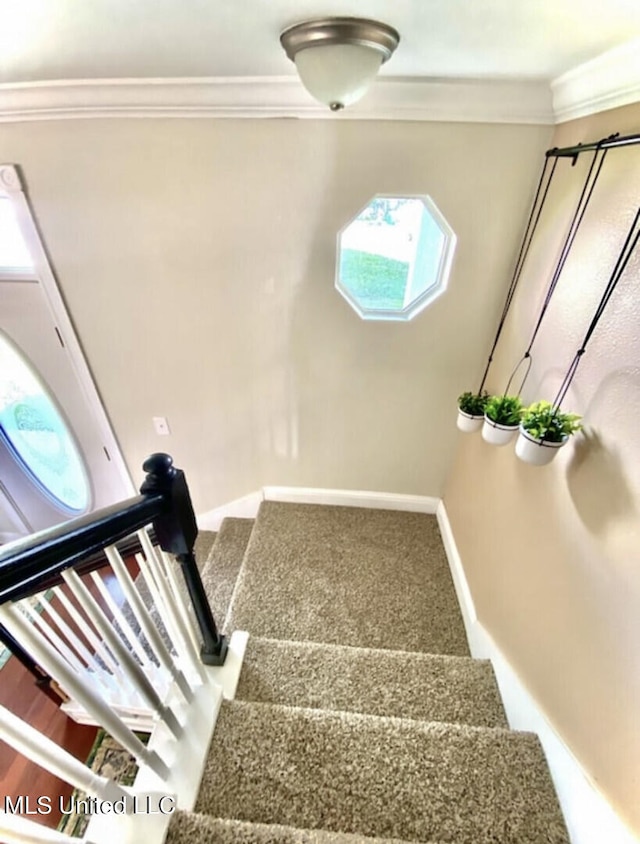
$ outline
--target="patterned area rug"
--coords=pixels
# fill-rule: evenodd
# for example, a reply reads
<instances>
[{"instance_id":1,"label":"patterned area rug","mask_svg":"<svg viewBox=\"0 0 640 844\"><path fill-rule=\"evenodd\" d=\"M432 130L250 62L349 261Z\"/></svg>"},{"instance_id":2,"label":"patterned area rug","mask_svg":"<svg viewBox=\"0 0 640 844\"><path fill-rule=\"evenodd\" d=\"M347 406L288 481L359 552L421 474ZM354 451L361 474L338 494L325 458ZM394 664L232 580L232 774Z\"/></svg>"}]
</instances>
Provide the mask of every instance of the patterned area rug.
<instances>
[{"instance_id":1,"label":"patterned area rug","mask_svg":"<svg viewBox=\"0 0 640 844\"><path fill-rule=\"evenodd\" d=\"M106 734L104 730L99 730L94 744L86 761L86 765L93 771L114 780L122 785L129 786L134 782L138 769L135 759L110 736ZM67 809L58 826L58 830L74 837L82 837L90 820L90 815L80 814L70 812L70 808L88 796L80 790L75 789L67 805ZM149 738L148 734L136 733L139 739L146 744Z\"/></svg>"}]
</instances>

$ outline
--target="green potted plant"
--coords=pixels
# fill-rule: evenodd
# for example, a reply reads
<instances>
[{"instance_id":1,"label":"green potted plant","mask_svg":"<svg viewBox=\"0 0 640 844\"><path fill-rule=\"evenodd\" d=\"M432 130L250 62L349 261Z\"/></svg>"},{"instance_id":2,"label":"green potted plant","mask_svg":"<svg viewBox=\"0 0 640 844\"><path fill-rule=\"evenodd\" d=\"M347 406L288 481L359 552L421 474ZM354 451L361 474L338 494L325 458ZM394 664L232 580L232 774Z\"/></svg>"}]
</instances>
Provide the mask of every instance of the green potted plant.
<instances>
[{"instance_id":1,"label":"green potted plant","mask_svg":"<svg viewBox=\"0 0 640 844\"><path fill-rule=\"evenodd\" d=\"M482 424L485 405L489 395L485 392L475 393L468 391L461 394L458 398L458 411L457 426L459 430L469 433L479 430Z\"/></svg>"},{"instance_id":2,"label":"green potted plant","mask_svg":"<svg viewBox=\"0 0 640 844\"><path fill-rule=\"evenodd\" d=\"M581 416L576 414L563 412L556 408L548 401L542 400L532 404L524 410L521 421L519 435L516 444L516 455L523 461L532 465L545 465L551 462L561 447L565 445L571 435L582 429Z\"/></svg>"},{"instance_id":3,"label":"green potted plant","mask_svg":"<svg viewBox=\"0 0 640 844\"><path fill-rule=\"evenodd\" d=\"M503 396L490 396L485 404L484 422L482 432L483 439L490 444L501 446L508 444L517 433L523 409L523 405L519 396L501 395Z\"/></svg>"}]
</instances>

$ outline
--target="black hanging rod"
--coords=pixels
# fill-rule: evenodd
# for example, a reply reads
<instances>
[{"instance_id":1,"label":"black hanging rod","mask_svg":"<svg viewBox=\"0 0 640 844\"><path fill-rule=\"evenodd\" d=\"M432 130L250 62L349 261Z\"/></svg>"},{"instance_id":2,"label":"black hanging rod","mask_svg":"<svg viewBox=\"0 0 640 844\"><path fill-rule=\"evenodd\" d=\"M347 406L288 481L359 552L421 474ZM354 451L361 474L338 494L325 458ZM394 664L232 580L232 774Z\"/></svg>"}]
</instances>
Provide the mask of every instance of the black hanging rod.
<instances>
[{"instance_id":1,"label":"black hanging rod","mask_svg":"<svg viewBox=\"0 0 640 844\"><path fill-rule=\"evenodd\" d=\"M640 134L635 134L622 136L617 133L597 141L564 148L554 148L547 151L545 156L554 158L567 157L576 159L579 154L584 152L632 145L640 143Z\"/></svg>"}]
</instances>

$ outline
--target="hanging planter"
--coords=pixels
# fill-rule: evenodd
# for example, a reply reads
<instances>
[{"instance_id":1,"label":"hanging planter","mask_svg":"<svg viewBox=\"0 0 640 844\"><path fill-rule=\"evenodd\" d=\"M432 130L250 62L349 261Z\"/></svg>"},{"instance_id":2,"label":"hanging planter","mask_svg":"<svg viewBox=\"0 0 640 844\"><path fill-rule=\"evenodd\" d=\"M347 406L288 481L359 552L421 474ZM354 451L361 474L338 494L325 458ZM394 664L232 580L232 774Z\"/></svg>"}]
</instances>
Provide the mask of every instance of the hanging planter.
<instances>
[{"instance_id":1,"label":"hanging planter","mask_svg":"<svg viewBox=\"0 0 640 844\"><path fill-rule=\"evenodd\" d=\"M491 396L486 402L482 434L483 440L491 445L502 446L507 445L517 433L523 409L522 402L518 396L505 396Z\"/></svg>"},{"instance_id":2,"label":"hanging planter","mask_svg":"<svg viewBox=\"0 0 640 844\"><path fill-rule=\"evenodd\" d=\"M517 457L526 463L536 466L541 466L549 464L554 458L560 448L566 444L569 436L564 436L562 440L558 442L553 442L536 439L529 434L525 429L521 427L519 433L515 450Z\"/></svg>"},{"instance_id":3,"label":"hanging planter","mask_svg":"<svg viewBox=\"0 0 640 844\"><path fill-rule=\"evenodd\" d=\"M485 392L477 394L466 392L459 396L458 401L458 410L457 425L458 429L466 433L472 433L477 431L481 428L484 417L484 409L489 395Z\"/></svg>"},{"instance_id":4,"label":"hanging planter","mask_svg":"<svg viewBox=\"0 0 640 844\"><path fill-rule=\"evenodd\" d=\"M528 407L523 414L515 450L518 458L531 465L540 466L549 464L557 454L559 449L565 445L570 436L582 428L579 415L562 412L547 401L540 401Z\"/></svg>"}]
</instances>

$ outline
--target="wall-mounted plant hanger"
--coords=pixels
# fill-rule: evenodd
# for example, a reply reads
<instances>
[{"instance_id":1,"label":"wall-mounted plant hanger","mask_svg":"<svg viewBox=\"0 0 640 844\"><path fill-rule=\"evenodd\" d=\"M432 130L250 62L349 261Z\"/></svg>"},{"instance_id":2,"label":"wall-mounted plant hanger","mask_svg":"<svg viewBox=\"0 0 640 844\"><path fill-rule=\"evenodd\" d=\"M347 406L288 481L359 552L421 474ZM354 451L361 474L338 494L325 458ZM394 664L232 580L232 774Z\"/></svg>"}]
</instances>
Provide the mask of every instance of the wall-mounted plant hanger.
<instances>
[{"instance_id":1,"label":"wall-mounted plant hanger","mask_svg":"<svg viewBox=\"0 0 640 844\"><path fill-rule=\"evenodd\" d=\"M516 365L509 379L505 390L505 394L509 392L510 387L520 368L524 365L525 372L516 395L520 395L530 372L533 360L532 355L532 350L555 291L579 229L584 217L600 175L608 150L596 147L565 239L557 262L546 291L541 308L536 321L527 347L522 357Z\"/></svg>"},{"instance_id":2,"label":"wall-mounted plant hanger","mask_svg":"<svg viewBox=\"0 0 640 844\"><path fill-rule=\"evenodd\" d=\"M511 440L517 428L513 423L520 394L528 376L532 362L531 351L597 182L608 150L640 143L640 134L624 136L614 134L595 142L563 148L552 148L545 153L545 161L538 184L511 280L483 375L477 392L466 391L458 399L458 428L466 432L476 431L483 427L483 437L494 444L503 445ZM490 397L485 390L485 385L493 360L539 220L560 158L570 158L574 167L579 156L587 151L594 153L562 250L545 295L543 304L526 350L513 372L502 396ZM516 396L509 396L508 392L514 377L524 364L525 373ZM488 419L484 416L490 401Z\"/></svg>"},{"instance_id":3,"label":"wall-mounted plant hanger","mask_svg":"<svg viewBox=\"0 0 640 844\"><path fill-rule=\"evenodd\" d=\"M463 393L458 399L458 418L457 425L460 430L468 433L476 431L482 427L488 395L484 389L489 370L514 296L529 249L544 207L557 165L557 157L550 168L550 158L546 156L517 258L516 263L486 367L478 390L474 393L470 391Z\"/></svg>"},{"instance_id":4,"label":"wall-mounted plant hanger","mask_svg":"<svg viewBox=\"0 0 640 844\"><path fill-rule=\"evenodd\" d=\"M599 303L581 344L576 352L553 402L540 401L530 406L524 413L521 421L519 437L516 443L516 454L522 461L536 465L545 465L551 461L559 448L563 446L571 435L581 428L579 415L564 413L560 409L591 338L618 283L624 272L640 238L640 209L639 207Z\"/></svg>"}]
</instances>

